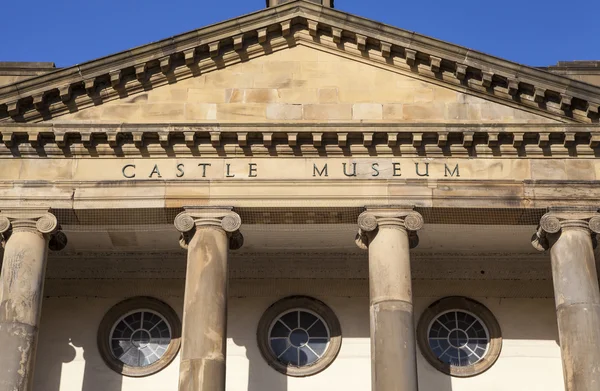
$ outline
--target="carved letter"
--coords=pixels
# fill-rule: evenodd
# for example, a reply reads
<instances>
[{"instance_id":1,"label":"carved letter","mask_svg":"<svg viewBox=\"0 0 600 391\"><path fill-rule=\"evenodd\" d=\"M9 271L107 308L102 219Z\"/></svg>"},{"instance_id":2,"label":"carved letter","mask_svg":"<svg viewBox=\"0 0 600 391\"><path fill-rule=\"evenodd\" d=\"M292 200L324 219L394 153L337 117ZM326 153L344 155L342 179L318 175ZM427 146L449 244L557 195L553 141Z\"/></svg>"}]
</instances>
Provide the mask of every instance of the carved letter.
<instances>
[{"instance_id":1,"label":"carved letter","mask_svg":"<svg viewBox=\"0 0 600 391\"><path fill-rule=\"evenodd\" d=\"M356 163L352 163L353 167L353 172L350 174L347 173L346 167L346 163L343 163L343 171L345 176L349 177L353 176L357 176L356 171Z\"/></svg>"},{"instance_id":2,"label":"carved letter","mask_svg":"<svg viewBox=\"0 0 600 391\"><path fill-rule=\"evenodd\" d=\"M379 164L377 163L373 163L372 165L372 169L373 171L372 176L375 177L379 176L379 169L378 171Z\"/></svg>"},{"instance_id":3,"label":"carved letter","mask_svg":"<svg viewBox=\"0 0 600 391\"><path fill-rule=\"evenodd\" d=\"M422 177L425 176L429 177L429 163L425 163L426 169L424 174L421 174L419 171L419 163L415 163L416 173L417 175Z\"/></svg>"},{"instance_id":4,"label":"carved letter","mask_svg":"<svg viewBox=\"0 0 600 391\"><path fill-rule=\"evenodd\" d=\"M129 168L131 167L131 168L135 169L136 166L132 164L128 164L123 167L122 172L124 177L129 179L134 178L135 178L135 172L130 175L127 175L125 171Z\"/></svg>"},{"instance_id":5,"label":"carved letter","mask_svg":"<svg viewBox=\"0 0 600 391\"><path fill-rule=\"evenodd\" d=\"M452 178L456 173L456 177L460 177L459 170L459 166L457 163L453 171L451 172L448 166L445 163L445 175L443 176L447 177L448 175L449 174Z\"/></svg>"},{"instance_id":6,"label":"carved letter","mask_svg":"<svg viewBox=\"0 0 600 391\"><path fill-rule=\"evenodd\" d=\"M255 163L249 163L249 173L248 177L257 177L257 164Z\"/></svg>"},{"instance_id":7,"label":"carved letter","mask_svg":"<svg viewBox=\"0 0 600 391\"><path fill-rule=\"evenodd\" d=\"M158 168L158 166L159 165L155 164L153 169L149 176L149 178L152 178L154 174L157 174L158 176L158 178L162 178L162 177Z\"/></svg>"},{"instance_id":8,"label":"carved letter","mask_svg":"<svg viewBox=\"0 0 600 391\"><path fill-rule=\"evenodd\" d=\"M328 167L326 163L321 171L318 170L318 169L315 163L313 166L313 177L314 177L318 176L316 175L318 172L319 176L323 176L323 172L325 177L328 177L328 173L327 169Z\"/></svg>"},{"instance_id":9,"label":"carved letter","mask_svg":"<svg viewBox=\"0 0 600 391\"><path fill-rule=\"evenodd\" d=\"M394 177L399 176L401 176L401 167L400 163L393 163L393 175Z\"/></svg>"},{"instance_id":10,"label":"carved letter","mask_svg":"<svg viewBox=\"0 0 600 391\"><path fill-rule=\"evenodd\" d=\"M184 169L184 164L181 163L177 165L178 174L177 172L176 177L180 178L184 176L184 172L183 167Z\"/></svg>"},{"instance_id":11,"label":"carved letter","mask_svg":"<svg viewBox=\"0 0 600 391\"><path fill-rule=\"evenodd\" d=\"M205 178L206 176L206 168L207 166L211 166L211 164L203 163L198 164L199 168L201 166L203 168L202 177Z\"/></svg>"},{"instance_id":12,"label":"carved letter","mask_svg":"<svg viewBox=\"0 0 600 391\"><path fill-rule=\"evenodd\" d=\"M228 162L226 165L226 177L232 178L230 177L235 177L235 174L230 174L230 165Z\"/></svg>"}]
</instances>

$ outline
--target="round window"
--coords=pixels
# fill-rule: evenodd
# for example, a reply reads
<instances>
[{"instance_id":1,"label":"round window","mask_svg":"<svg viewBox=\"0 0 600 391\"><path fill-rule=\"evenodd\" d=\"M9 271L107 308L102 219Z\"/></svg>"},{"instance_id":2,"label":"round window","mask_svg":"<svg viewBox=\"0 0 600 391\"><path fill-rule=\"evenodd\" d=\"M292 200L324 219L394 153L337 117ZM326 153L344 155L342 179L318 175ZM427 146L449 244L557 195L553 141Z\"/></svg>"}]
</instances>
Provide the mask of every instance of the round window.
<instances>
[{"instance_id":1,"label":"round window","mask_svg":"<svg viewBox=\"0 0 600 391\"><path fill-rule=\"evenodd\" d=\"M145 376L158 372L169 364L178 352L180 344L179 338L181 325L178 317L170 307L161 301L150 298L133 298L120 303L113 307L105 316L100 326L98 336L98 346L104 360L110 368L123 375L136 377Z\"/></svg>"},{"instance_id":2,"label":"round window","mask_svg":"<svg viewBox=\"0 0 600 391\"><path fill-rule=\"evenodd\" d=\"M425 311L420 320L417 333L419 346L425 358L437 369L452 376L463 377L473 376L483 372L493 365L499 356L502 344L499 325L491 312L480 303L466 298L450 297L441 300L433 304Z\"/></svg>"},{"instance_id":3,"label":"round window","mask_svg":"<svg viewBox=\"0 0 600 391\"><path fill-rule=\"evenodd\" d=\"M272 367L282 373L292 376L300 377L313 375L323 370L330 365L338 354L341 344L341 335L339 323L333 311L322 302L308 297L290 297L282 300L272 305L265 313L260 321L257 334L259 347L263 356Z\"/></svg>"}]
</instances>

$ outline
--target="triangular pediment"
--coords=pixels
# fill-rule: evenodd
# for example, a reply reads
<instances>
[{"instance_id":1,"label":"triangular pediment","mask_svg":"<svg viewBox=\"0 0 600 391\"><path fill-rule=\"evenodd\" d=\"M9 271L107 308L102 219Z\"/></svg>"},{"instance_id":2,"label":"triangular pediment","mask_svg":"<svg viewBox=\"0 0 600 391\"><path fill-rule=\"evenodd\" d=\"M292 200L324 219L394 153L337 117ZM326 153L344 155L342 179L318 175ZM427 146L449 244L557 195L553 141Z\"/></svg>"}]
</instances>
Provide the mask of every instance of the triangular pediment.
<instances>
[{"instance_id":1,"label":"triangular pediment","mask_svg":"<svg viewBox=\"0 0 600 391\"><path fill-rule=\"evenodd\" d=\"M55 122L161 123L204 122L281 122L286 121L349 122L354 121L373 122L488 123L541 123L556 122L555 117L542 115L535 111L492 101L455 89L388 70L310 46L299 45L241 63L158 87L56 117Z\"/></svg>"},{"instance_id":2,"label":"triangular pediment","mask_svg":"<svg viewBox=\"0 0 600 391\"><path fill-rule=\"evenodd\" d=\"M0 88L0 122L84 121L160 122L227 121L265 122L270 120L347 121L509 122L534 123L557 122L597 122L600 102L600 88L536 69L519 65L399 29L299 0L104 58L54 72Z\"/></svg>"}]
</instances>

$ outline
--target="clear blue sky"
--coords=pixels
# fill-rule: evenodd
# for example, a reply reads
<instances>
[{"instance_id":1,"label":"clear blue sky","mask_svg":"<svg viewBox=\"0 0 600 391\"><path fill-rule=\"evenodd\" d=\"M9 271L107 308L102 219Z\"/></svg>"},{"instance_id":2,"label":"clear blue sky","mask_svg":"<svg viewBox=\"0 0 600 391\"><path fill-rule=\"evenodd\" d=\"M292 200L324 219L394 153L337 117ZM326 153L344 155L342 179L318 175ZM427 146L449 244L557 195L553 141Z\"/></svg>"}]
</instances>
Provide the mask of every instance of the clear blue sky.
<instances>
[{"instance_id":1,"label":"clear blue sky","mask_svg":"<svg viewBox=\"0 0 600 391\"><path fill-rule=\"evenodd\" d=\"M51 61L62 67L84 62L265 8L265 0L54 0L4 0L0 8L3 16L0 26L0 61ZM418 0L335 0L337 9L433 37L513 61L534 66L552 65L561 60L600 60L600 1L568 2L553 0L464 0L460 1Z\"/></svg>"}]
</instances>

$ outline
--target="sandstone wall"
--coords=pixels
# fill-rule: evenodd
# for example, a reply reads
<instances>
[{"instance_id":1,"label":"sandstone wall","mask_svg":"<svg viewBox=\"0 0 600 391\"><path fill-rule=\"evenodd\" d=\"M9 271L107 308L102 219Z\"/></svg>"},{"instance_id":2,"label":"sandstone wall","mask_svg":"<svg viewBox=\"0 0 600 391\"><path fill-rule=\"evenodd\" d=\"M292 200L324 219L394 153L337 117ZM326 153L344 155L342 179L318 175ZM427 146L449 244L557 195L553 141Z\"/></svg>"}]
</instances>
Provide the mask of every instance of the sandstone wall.
<instances>
[{"instance_id":1,"label":"sandstone wall","mask_svg":"<svg viewBox=\"0 0 600 391\"><path fill-rule=\"evenodd\" d=\"M315 49L299 46L254 59L219 70L181 81L57 118L55 122L68 121L116 122L160 122L231 121L235 122L298 121L344 122L352 121L453 122L497 122L542 123L553 121L531 113L476 97Z\"/></svg>"},{"instance_id":2,"label":"sandstone wall","mask_svg":"<svg viewBox=\"0 0 600 391\"><path fill-rule=\"evenodd\" d=\"M332 308L340 320L343 336L342 348L338 357L329 368L317 375L306 378L285 377L269 367L259 353L256 342L256 329L259 319L266 308L282 297L258 297L231 298L229 310L227 391L291 391L343 389L349 391L364 391L370 389L370 359L368 298L362 297L318 297ZM122 299L86 298L63 298L46 298L43 310L34 391L176 391L178 380L178 356L169 367L157 374L144 378L123 378L107 368L99 356L96 346L97 328L106 311ZM483 374L467 379L450 378L434 369L419 355L418 367L420 391L505 391L514 390L543 391L564 390L553 299L487 299L474 297L489 307L497 318L503 331L504 343L500 358L492 368ZM155 296L169 303L181 316L182 297L161 297L161 285L157 282ZM415 302L416 319L428 305L440 297L416 297Z\"/></svg>"}]
</instances>

